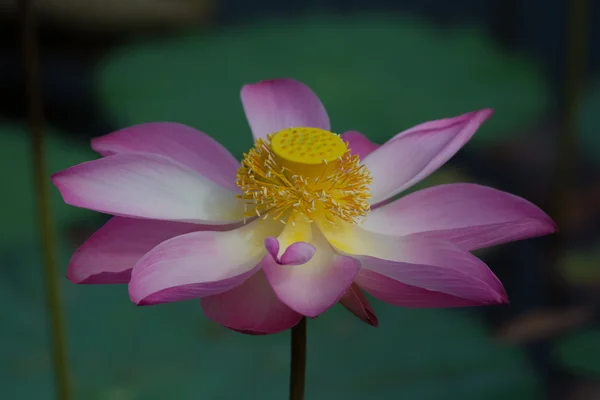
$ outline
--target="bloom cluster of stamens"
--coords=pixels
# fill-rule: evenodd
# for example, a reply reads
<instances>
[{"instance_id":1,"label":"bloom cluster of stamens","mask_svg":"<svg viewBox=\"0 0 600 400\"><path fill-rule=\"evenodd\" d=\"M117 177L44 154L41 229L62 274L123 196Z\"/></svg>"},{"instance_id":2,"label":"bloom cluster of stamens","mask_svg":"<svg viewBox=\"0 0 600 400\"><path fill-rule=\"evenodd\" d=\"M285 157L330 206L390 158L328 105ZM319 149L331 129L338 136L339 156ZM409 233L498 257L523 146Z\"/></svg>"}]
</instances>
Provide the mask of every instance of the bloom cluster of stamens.
<instances>
[{"instance_id":1,"label":"bloom cluster of stamens","mask_svg":"<svg viewBox=\"0 0 600 400\"><path fill-rule=\"evenodd\" d=\"M311 222L318 218L322 218L333 224L343 221L350 223L356 223L367 214L370 208L368 201L370 197L369 186L372 181L368 168L360 164L359 156L351 155L348 149L341 156L331 161L324 160L316 169L313 162L310 169L303 168L303 163L288 163L275 154L271 145L272 134L266 140L260 139L256 141L255 146L246 154L238 171L236 182L243 192L239 197L244 201L248 217L255 216L265 219L272 218L283 223L294 222L295 218L302 217Z\"/></svg>"}]
</instances>

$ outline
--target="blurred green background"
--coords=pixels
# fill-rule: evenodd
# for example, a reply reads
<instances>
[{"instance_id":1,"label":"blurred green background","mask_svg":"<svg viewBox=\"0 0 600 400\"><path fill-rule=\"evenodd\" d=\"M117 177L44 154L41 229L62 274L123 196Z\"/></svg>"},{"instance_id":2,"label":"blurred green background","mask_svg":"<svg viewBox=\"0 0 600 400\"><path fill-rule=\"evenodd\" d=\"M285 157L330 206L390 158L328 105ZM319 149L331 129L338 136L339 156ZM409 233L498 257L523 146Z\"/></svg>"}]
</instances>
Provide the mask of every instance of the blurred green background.
<instances>
[{"instance_id":1,"label":"blurred green background","mask_svg":"<svg viewBox=\"0 0 600 400\"><path fill-rule=\"evenodd\" d=\"M242 84L278 77L291 77L309 84L326 104L334 131L359 130L378 143L415 124L488 107L495 108L495 115L456 158L413 190L440 183L469 181L490 185L528 198L550 211L553 204L557 138L565 133L564 55L561 46L564 29L548 29L565 16L562 7L544 4L549 11L544 18L529 17L541 1L456 1L450 11L445 1L358 1L290 2L286 5L264 0L252 5L232 1L124 2L91 2L83 8L75 0L54 1L39 4L42 83L48 126L45 133L48 174L95 157L88 139L134 124L153 121L177 121L198 128L220 141L238 158L253 143L238 96ZM600 331L598 321L600 239L597 230L599 216L600 82L593 74L597 44L592 41L589 58L590 70L575 119L580 146L570 186L559 189L568 191L560 254L553 254L551 239L541 238L486 251L482 256L505 284L512 301L510 306L457 310L414 310L394 308L372 299L381 326L374 330L338 306L309 323L307 399L573 399L600 399ZM70 364L76 400L215 399L283 399L287 395L290 333L256 337L233 333L205 319L197 301L139 308L130 303L125 286L75 286L63 278L70 255L107 217L67 206L52 187L52 206L60 251L60 282L67 327ZM23 79L15 33L18 22L9 8L3 15L8 40L3 39L0 105L0 177L4 185L0 231L0 378L3 399L54 399L35 200L30 142L26 126ZM550 273L560 277L558 288L548 282Z\"/></svg>"}]
</instances>

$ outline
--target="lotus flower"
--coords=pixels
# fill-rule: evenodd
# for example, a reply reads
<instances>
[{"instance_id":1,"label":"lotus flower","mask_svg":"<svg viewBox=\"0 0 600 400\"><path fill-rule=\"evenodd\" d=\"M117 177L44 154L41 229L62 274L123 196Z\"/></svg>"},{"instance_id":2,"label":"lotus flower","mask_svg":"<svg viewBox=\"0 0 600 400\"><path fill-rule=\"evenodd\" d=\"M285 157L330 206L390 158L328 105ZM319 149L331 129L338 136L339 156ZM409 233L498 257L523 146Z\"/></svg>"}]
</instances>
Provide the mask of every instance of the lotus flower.
<instances>
[{"instance_id":1,"label":"lotus flower","mask_svg":"<svg viewBox=\"0 0 600 400\"><path fill-rule=\"evenodd\" d=\"M441 185L418 191L390 202L391 198L428 176L453 156L493 113L489 108L456 117L426 122L398 134L380 147L358 132L331 133L329 117L319 98L304 83L282 78L243 86L240 97L256 143L239 163L225 148L203 132L175 123L150 123L130 127L93 140L91 145L103 158L76 165L51 177L67 204L113 215L111 219L74 253L66 275L74 283L128 283L130 299L139 306L200 298L206 317L231 329L250 334L272 334L293 327L303 316L316 317L339 302L359 318L373 326L379 323L363 292L393 305L405 307L454 307L506 303L507 296L499 279L470 251L498 244L553 233L557 227L543 211L522 198L487 187L467 183Z\"/></svg>"}]
</instances>

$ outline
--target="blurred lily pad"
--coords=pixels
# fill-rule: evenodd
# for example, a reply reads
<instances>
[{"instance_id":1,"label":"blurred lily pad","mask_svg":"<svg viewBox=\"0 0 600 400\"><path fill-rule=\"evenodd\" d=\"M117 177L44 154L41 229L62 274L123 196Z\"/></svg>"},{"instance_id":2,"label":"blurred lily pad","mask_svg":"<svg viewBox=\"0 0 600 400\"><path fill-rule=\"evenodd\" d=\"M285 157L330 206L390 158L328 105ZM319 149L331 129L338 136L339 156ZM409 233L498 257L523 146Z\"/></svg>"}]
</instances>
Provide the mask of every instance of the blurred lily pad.
<instances>
[{"instance_id":1,"label":"blurred lily pad","mask_svg":"<svg viewBox=\"0 0 600 400\"><path fill-rule=\"evenodd\" d=\"M288 383L289 353L289 332L267 336L248 336L229 331L210 322L203 317L198 301L139 308L129 302L126 285L74 285L63 279L63 297L68 325L68 344L76 398L87 399L230 399L251 397L268 400L285 398ZM376 329L366 325L339 306L308 323L307 398L344 398L349 400L375 397L379 399L419 399L502 400L506 399L533 400L540 398L540 381L518 347L499 343L492 339L481 323L465 312L454 310L401 309L373 301L381 325ZM4 377L3 394L7 399L52 399L50 367L44 304L39 273L33 266L40 262L37 251L26 251L14 266L24 271L18 286L0 279L0 318L8 329L0 329L0 352L3 356L0 371ZM65 266L72 249L61 254Z\"/></svg>"},{"instance_id":2,"label":"blurred lily pad","mask_svg":"<svg viewBox=\"0 0 600 400\"><path fill-rule=\"evenodd\" d=\"M36 192L34 185L30 136L26 128L20 125L5 123L0 123L0 158L2 165L0 169L0 179L7 190L0 198L0 204L3 211L0 227L0 252L3 247L15 248L14 246L25 242L29 244L33 240L37 240L38 227L37 223ZM86 143L70 141L55 131L47 130L45 138L45 151L48 176L48 185L50 185L50 174L73 165L95 158L95 154ZM90 216L92 212L65 205L60 196L59 192L52 185L51 190L52 211L55 221L62 226L68 223Z\"/></svg>"},{"instance_id":3,"label":"blurred lily pad","mask_svg":"<svg viewBox=\"0 0 600 400\"><path fill-rule=\"evenodd\" d=\"M99 67L97 83L101 103L119 126L162 120L177 121L199 128L225 144L238 157L251 146L251 139L239 99L239 90L243 84L276 77L292 77L305 82L317 92L329 110L335 132L355 129L363 132L380 144L399 131L424 121L452 116L487 107L495 108L496 114L475 137L475 143L496 142L516 133L518 129L537 120L547 106L549 90L539 69L533 61L502 52L481 28L435 28L418 19L361 15L357 17L326 17L281 21L265 21L245 26L229 27L210 33L190 32L182 35L131 43L112 52Z\"/></svg>"},{"instance_id":4,"label":"blurred lily pad","mask_svg":"<svg viewBox=\"0 0 600 400\"><path fill-rule=\"evenodd\" d=\"M557 347L557 353L563 364L573 372L578 373L584 376L589 376L597 378L600 377L600 330L595 329L573 334L560 342Z\"/></svg>"}]
</instances>

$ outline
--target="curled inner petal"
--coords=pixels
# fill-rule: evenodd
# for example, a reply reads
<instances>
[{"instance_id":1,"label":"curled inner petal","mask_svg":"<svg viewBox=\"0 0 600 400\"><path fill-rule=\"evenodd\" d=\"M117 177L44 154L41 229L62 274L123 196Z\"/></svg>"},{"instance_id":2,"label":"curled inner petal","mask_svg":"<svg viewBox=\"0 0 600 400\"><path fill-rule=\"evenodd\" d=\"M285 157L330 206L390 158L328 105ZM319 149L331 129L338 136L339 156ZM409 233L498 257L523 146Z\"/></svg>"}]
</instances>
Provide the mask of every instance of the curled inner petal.
<instances>
[{"instance_id":1,"label":"curled inner petal","mask_svg":"<svg viewBox=\"0 0 600 400\"><path fill-rule=\"evenodd\" d=\"M359 261L351 257L340 255L334 251L320 232L313 227L313 244L316 250L308 262L300 265L283 265L275 260L271 254L267 254L262 261L263 269L268 280L280 300L299 313L314 318L336 303L342 297L354 280L360 268Z\"/></svg>"},{"instance_id":2,"label":"curled inner petal","mask_svg":"<svg viewBox=\"0 0 600 400\"><path fill-rule=\"evenodd\" d=\"M297 224L287 224L281 233L278 238L271 237L265 238L265 247L267 251L277 263L285 265L298 265L307 263L313 256L316 250L314 246L310 243L312 240L312 224L301 219Z\"/></svg>"}]
</instances>

